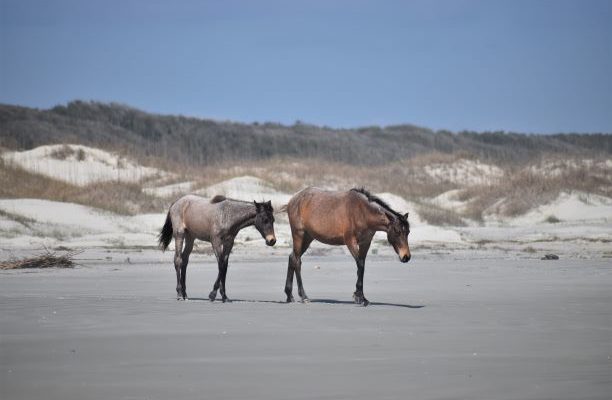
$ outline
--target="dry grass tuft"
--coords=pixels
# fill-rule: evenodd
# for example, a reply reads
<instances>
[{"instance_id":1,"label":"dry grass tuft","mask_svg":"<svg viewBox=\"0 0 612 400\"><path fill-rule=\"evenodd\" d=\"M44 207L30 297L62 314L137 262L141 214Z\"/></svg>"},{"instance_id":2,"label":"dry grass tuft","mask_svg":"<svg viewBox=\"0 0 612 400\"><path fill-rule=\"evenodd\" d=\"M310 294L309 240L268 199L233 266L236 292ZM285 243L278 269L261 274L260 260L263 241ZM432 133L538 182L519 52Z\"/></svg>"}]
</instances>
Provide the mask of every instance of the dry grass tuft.
<instances>
[{"instance_id":1,"label":"dry grass tuft","mask_svg":"<svg viewBox=\"0 0 612 400\"><path fill-rule=\"evenodd\" d=\"M516 171L507 171L504 177L491 184L468 187L460 193L459 199L463 201L470 200L463 216L476 220L482 220L485 213L491 213L509 217L521 215L538 206L555 200L562 191L579 191L610 196L612 189L611 180L603 175L597 174L590 170L585 169L569 170L557 175L547 176L535 173L527 169L523 169Z\"/></svg>"},{"instance_id":2,"label":"dry grass tuft","mask_svg":"<svg viewBox=\"0 0 612 400\"><path fill-rule=\"evenodd\" d=\"M74 154L75 150L69 146L67 145L63 145L63 146L59 148L52 151L49 155L53 158L60 160L65 160L69 157Z\"/></svg>"},{"instance_id":3,"label":"dry grass tuft","mask_svg":"<svg viewBox=\"0 0 612 400\"><path fill-rule=\"evenodd\" d=\"M562 221L555 216L553 215L549 215L545 220L545 222L550 223L558 223Z\"/></svg>"},{"instance_id":4,"label":"dry grass tuft","mask_svg":"<svg viewBox=\"0 0 612 400\"><path fill-rule=\"evenodd\" d=\"M457 156L434 154L429 154L401 161L391 162L385 165L371 166L361 166L315 159L288 159L276 158L263 161L238 163L234 163L230 166L211 168L199 171L207 177L214 176L219 181L241 175L251 175L267 181L276 189L289 193L293 193L307 186L315 186L342 190L346 190L352 187L364 187L374 192L390 192L401 196L406 199L417 201L422 198L433 197L450 190L458 188L456 184L448 182L436 182L423 173L423 166L433 162L452 162Z\"/></svg>"},{"instance_id":5,"label":"dry grass tuft","mask_svg":"<svg viewBox=\"0 0 612 400\"><path fill-rule=\"evenodd\" d=\"M107 210L115 213L127 215L133 215L141 213L160 212L164 211L167 207L166 202L159 198L145 193L139 184L131 183L103 182L86 186L79 191L69 193L69 201L94 207Z\"/></svg>"},{"instance_id":6,"label":"dry grass tuft","mask_svg":"<svg viewBox=\"0 0 612 400\"><path fill-rule=\"evenodd\" d=\"M21 224L22 225L28 228L37 221L34 220L34 219L16 214L0 209L0 216L4 217Z\"/></svg>"},{"instance_id":7,"label":"dry grass tuft","mask_svg":"<svg viewBox=\"0 0 612 400\"><path fill-rule=\"evenodd\" d=\"M73 185L45 176L31 173L21 168L5 162L0 159L0 198L33 198L64 202L71 202L87 206L94 207L124 215L131 215L150 212L162 212L167 206L167 202L162 199L144 193L140 184L120 182L108 182L94 183L81 187Z\"/></svg>"},{"instance_id":8,"label":"dry grass tuft","mask_svg":"<svg viewBox=\"0 0 612 400\"><path fill-rule=\"evenodd\" d=\"M421 204L418 208L418 215L422 218L428 223L432 225L443 226L465 226L466 224L462 218L456 212L442 208L438 206L430 204Z\"/></svg>"},{"instance_id":9,"label":"dry grass tuft","mask_svg":"<svg viewBox=\"0 0 612 400\"><path fill-rule=\"evenodd\" d=\"M69 251L63 254L59 255L55 252L52 252L45 248L45 252L43 254L36 256L27 258L15 259L10 259L6 261L0 262L0 268L5 270L12 269L44 268L73 268L76 264L73 260L74 255L81 254L82 250L77 250Z\"/></svg>"}]
</instances>

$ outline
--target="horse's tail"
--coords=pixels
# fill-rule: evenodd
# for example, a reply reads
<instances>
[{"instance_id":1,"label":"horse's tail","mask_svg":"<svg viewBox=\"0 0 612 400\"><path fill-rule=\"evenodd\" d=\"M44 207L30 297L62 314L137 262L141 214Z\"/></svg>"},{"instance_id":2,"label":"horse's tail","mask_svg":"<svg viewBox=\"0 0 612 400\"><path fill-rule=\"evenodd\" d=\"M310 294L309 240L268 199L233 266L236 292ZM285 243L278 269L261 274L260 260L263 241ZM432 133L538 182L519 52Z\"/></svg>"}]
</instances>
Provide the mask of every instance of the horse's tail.
<instances>
[{"instance_id":1,"label":"horse's tail","mask_svg":"<svg viewBox=\"0 0 612 400\"><path fill-rule=\"evenodd\" d=\"M165 223L160 232L158 236L159 242L159 246L163 252L165 251L169 245L171 240L173 236L173 232L172 221L170 216L170 212L168 212L167 217Z\"/></svg>"},{"instance_id":2,"label":"horse's tail","mask_svg":"<svg viewBox=\"0 0 612 400\"><path fill-rule=\"evenodd\" d=\"M279 208L277 212L280 213L282 213L287 212L288 206L288 204L285 204L283 205Z\"/></svg>"}]
</instances>

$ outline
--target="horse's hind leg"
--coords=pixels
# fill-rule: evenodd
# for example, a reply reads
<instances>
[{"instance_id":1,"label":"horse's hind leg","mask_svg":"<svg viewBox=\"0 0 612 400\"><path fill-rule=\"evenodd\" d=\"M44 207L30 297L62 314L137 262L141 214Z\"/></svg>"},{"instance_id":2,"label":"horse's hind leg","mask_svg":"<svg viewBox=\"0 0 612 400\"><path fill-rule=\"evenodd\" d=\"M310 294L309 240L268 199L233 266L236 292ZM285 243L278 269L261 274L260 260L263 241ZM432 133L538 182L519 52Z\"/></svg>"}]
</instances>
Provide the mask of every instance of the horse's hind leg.
<instances>
[{"instance_id":1,"label":"horse's hind leg","mask_svg":"<svg viewBox=\"0 0 612 400\"><path fill-rule=\"evenodd\" d=\"M181 287L182 291L181 294L183 299L187 299L186 286L186 271L189 260L190 253L192 252L195 238L187 232L184 239L184 248L182 252L181 269Z\"/></svg>"},{"instance_id":2,"label":"horse's hind leg","mask_svg":"<svg viewBox=\"0 0 612 400\"><path fill-rule=\"evenodd\" d=\"M182 280L181 276L182 258L182 251L184 239L184 232L176 232L175 235L175 250L174 263L177 279L177 284L176 288L177 296L177 300L184 299L183 295Z\"/></svg>"},{"instance_id":3,"label":"horse's hind leg","mask_svg":"<svg viewBox=\"0 0 612 400\"><path fill-rule=\"evenodd\" d=\"M304 303L310 301L304 290L301 275L301 258L313 240L306 232L301 235L293 235L293 251L289 258L287 277L285 292L287 295L287 302L293 302L292 289L293 274L295 273L296 279L298 286L298 293Z\"/></svg>"},{"instance_id":4,"label":"horse's hind leg","mask_svg":"<svg viewBox=\"0 0 612 400\"><path fill-rule=\"evenodd\" d=\"M303 302L309 302L309 299L305 292L304 288L303 287L301 273L301 256L297 257L295 257L294 268L297 283L298 287L298 293Z\"/></svg>"}]
</instances>

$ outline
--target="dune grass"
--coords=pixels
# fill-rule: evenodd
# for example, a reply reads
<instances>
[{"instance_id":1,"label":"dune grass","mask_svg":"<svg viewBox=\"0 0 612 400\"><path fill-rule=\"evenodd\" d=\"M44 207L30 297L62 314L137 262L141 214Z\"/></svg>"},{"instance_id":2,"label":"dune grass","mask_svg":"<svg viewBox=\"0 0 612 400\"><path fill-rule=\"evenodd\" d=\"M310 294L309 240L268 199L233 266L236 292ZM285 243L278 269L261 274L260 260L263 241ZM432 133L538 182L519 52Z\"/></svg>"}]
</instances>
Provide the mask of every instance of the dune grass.
<instances>
[{"instance_id":1,"label":"dune grass","mask_svg":"<svg viewBox=\"0 0 612 400\"><path fill-rule=\"evenodd\" d=\"M600 174L585 167L577 169L569 169L559 174L552 175L538 174L526 168L507 171L505 176L488 185L478 185L466 188L459 193L459 199L463 201L469 201L464 213L465 217L475 220L482 220L485 214L490 213L508 217L512 217L524 214L533 208L554 200L562 191L579 191L607 196L612 195L612 177L608 174Z\"/></svg>"},{"instance_id":2,"label":"dune grass","mask_svg":"<svg viewBox=\"0 0 612 400\"><path fill-rule=\"evenodd\" d=\"M140 185L135 183L111 182L95 183L81 187L73 185L45 176L31 173L21 168L5 162L0 159L0 198L33 198L64 202L70 202L102 209L116 213L126 215L151 212L162 212L167 206L167 201L144 193Z\"/></svg>"},{"instance_id":3,"label":"dune grass","mask_svg":"<svg viewBox=\"0 0 612 400\"><path fill-rule=\"evenodd\" d=\"M536 164L519 165L513 164L497 164L504 172L503 176L491 180L485 184L460 184L448 179L434 179L425 172L425 167L434 164L452 164L460 160L477 160L468 154L431 153L399 161L393 161L383 165L360 165L314 159L272 158L261 161L224 162L202 167L175 160L149 158L145 164L170 173L166 178L155 180L151 178L140 183L105 182L79 187L58 180L32 173L0 160L0 198L35 198L77 203L127 215L151 212L164 212L176 196L161 198L143 192L143 186L157 186L184 181L193 181L193 192L230 178L247 175L255 176L269 183L274 189L292 194L307 186L316 186L341 190L363 186L374 192L391 192L418 204L418 210L399 210L403 212L418 212L424 220L433 225L462 226L466 220L482 221L485 215L490 213L510 217L520 215L539 205L552 201L563 191L575 190L612 196L612 175L609 170L586 163L577 162L574 166L553 174L541 173L535 168ZM431 198L453 189L460 189L458 199L467 205L460 211L431 204Z\"/></svg>"}]
</instances>

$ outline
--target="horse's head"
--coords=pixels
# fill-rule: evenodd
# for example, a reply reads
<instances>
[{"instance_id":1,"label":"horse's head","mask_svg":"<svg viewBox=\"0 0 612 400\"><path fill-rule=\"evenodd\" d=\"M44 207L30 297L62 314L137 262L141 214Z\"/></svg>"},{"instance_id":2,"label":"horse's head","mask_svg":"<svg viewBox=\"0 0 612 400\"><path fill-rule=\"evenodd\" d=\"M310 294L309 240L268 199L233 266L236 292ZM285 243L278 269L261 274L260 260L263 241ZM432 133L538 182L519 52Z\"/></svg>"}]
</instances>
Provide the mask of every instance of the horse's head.
<instances>
[{"instance_id":1,"label":"horse's head","mask_svg":"<svg viewBox=\"0 0 612 400\"><path fill-rule=\"evenodd\" d=\"M266 202L258 203L254 201L256 208L255 227L259 232L265 240L268 246L272 246L276 243L276 239L273 225L274 221L273 208L270 201Z\"/></svg>"},{"instance_id":2,"label":"horse's head","mask_svg":"<svg viewBox=\"0 0 612 400\"><path fill-rule=\"evenodd\" d=\"M393 247L400 259L400 261L404 263L409 261L411 257L408 241L408 236L410 232L410 227L408 221L408 212L404 215L397 215L389 216L390 221L387 232L387 238L389 242Z\"/></svg>"}]
</instances>

